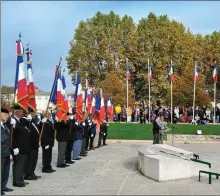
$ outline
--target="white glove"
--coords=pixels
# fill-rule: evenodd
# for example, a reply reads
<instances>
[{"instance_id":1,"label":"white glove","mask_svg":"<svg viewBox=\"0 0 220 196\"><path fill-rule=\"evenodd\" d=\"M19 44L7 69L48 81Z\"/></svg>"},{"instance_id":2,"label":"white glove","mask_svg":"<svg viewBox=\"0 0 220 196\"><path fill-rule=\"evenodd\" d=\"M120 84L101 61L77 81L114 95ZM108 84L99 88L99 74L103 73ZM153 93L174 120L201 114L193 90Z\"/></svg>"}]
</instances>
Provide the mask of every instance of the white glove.
<instances>
[{"instance_id":1,"label":"white glove","mask_svg":"<svg viewBox=\"0 0 220 196\"><path fill-rule=\"evenodd\" d=\"M90 127L92 124L93 123L89 123Z\"/></svg>"},{"instance_id":2,"label":"white glove","mask_svg":"<svg viewBox=\"0 0 220 196\"><path fill-rule=\"evenodd\" d=\"M47 122L47 118L45 116L42 120L42 124L43 123Z\"/></svg>"},{"instance_id":3,"label":"white glove","mask_svg":"<svg viewBox=\"0 0 220 196\"><path fill-rule=\"evenodd\" d=\"M76 122L75 123L78 127L78 122Z\"/></svg>"},{"instance_id":4,"label":"white glove","mask_svg":"<svg viewBox=\"0 0 220 196\"><path fill-rule=\"evenodd\" d=\"M17 148L15 149L13 149L14 155L18 155L19 153L19 149Z\"/></svg>"},{"instance_id":5,"label":"white glove","mask_svg":"<svg viewBox=\"0 0 220 196\"><path fill-rule=\"evenodd\" d=\"M13 118L11 118L11 120L10 124L13 125L14 129L15 128L16 122L17 121Z\"/></svg>"},{"instance_id":6,"label":"white glove","mask_svg":"<svg viewBox=\"0 0 220 196\"><path fill-rule=\"evenodd\" d=\"M49 147L49 145L45 146L45 149L48 149Z\"/></svg>"},{"instance_id":7,"label":"white glove","mask_svg":"<svg viewBox=\"0 0 220 196\"><path fill-rule=\"evenodd\" d=\"M109 124L106 125L109 126Z\"/></svg>"},{"instance_id":8,"label":"white glove","mask_svg":"<svg viewBox=\"0 0 220 196\"><path fill-rule=\"evenodd\" d=\"M90 123L90 120L87 121Z\"/></svg>"},{"instance_id":9,"label":"white glove","mask_svg":"<svg viewBox=\"0 0 220 196\"><path fill-rule=\"evenodd\" d=\"M91 134L91 137L93 137L93 134Z\"/></svg>"},{"instance_id":10,"label":"white glove","mask_svg":"<svg viewBox=\"0 0 220 196\"><path fill-rule=\"evenodd\" d=\"M70 116L70 119L73 120L73 116Z\"/></svg>"},{"instance_id":11,"label":"white glove","mask_svg":"<svg viewBox=\"0 0 220 196\"><path fill-rule=\"evenodd\" d=\"M85 122L83 122L82 125L85 126Z\"/></svg>"},{"instance_id":12,"label":"white glove","mask_svg":"<svg viewBox=\"0 0 220 196\"><path fill-rule=\"evenodd\" d=\"M106 133L103 134L106 135Z\"/></svg>"},{"instance_id":13,"label":"white glove","mask_svg":"<svg viewBox=\"0 0 220 196\"><path fill-rule=\"evenodd\" d=\"M32 120L32 118L31 114L28 114L27 118L28 120Z\"/></svg>"}]
</instances>

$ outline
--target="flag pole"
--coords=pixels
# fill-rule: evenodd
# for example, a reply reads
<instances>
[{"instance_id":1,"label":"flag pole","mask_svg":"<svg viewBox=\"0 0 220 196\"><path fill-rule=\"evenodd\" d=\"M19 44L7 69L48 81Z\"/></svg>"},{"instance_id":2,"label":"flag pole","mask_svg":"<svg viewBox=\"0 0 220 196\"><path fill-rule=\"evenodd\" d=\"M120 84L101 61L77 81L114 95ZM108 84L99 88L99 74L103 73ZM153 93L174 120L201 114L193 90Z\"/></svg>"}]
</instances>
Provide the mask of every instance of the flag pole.
<instances>
[{"instance_id":1,"label":"flag pole","mask_svg":"<svg viewBox=\"0 0 220 196\"><path fill-rule=\"evenodd\" d=\"M194 74L194 88L193 101L193 117L192 122L194 122L195 116L195 98L196 84L196 80L195 76L196 78L195 73ZM194 72L196 71L197 69L197 61L195 61L195 65L194 70L195 68Z\"/></svg>"},{"instance_id":2,"label":"flag pole","mask_svg":"<svg viewBox=\"0 0 220 196\"><path fill-rule=\"evenodd\" d=\"M53 94L55 87L55 78L54 81L51 92L49 100L47 106L45 115L47 116L48 111L50 102L52 97L51 97ZM41 131L39 139L39 144L41 140L41 139L44 129L45 123L43 123L41 130ZM59 62L59 64L56 68L56 72L58 67L59 70L60 68L61 63L62 59L62 56L61 55ZM55 76L56 78L56 75Z\"/></svg>"},{"instance_id":3,"label":"flag pole","mask_svg":"<svg viewBox=\"0 0 220 196\"><path fill-rule=\"evenodd\" d=\"M150 79L149 75L150 71L149 68L150 70L150 61L148 57L148 77L149 91L149 107L148 105L149 109L149 124L151 121L151 111L150 104L151 106L150 100L151 102L150 95Z\"/></svg>"},{"instance_id":4,"label":"flag pole","mask_svg":"<svg viewBox=\"0 0 220 196\"><path fill-rule=\"evenodd\" d=\"M128 124L128 100L129 102L128 97L128 75L127 70L128 62L128 58L126 58L126 72L127 78L126 82L127 90L127 113L126 111L127 116L127 120L126 120Z\"/></svg>"},{"instance_id":5,"label":"flag pole","mask_svg":"<svg viewBox=\"0 0 220 196\"><path fill-rule=\"evenodd\" d=\"M214 80L214 121L213 121L215 125L216 123L216 83Z\"/></svg>"},{"instance_id":6,"label":"flag pole","mask_svg":"<svg viewBox=\"0 0 220 196\"><path fill-rule=\"evenodd\" d=\"M171 78L171 124L173 124L173 81ZM171 61L171 68L172 66L172 59ZM173 74L173 73L172 72L172 74Z\"/></svg>"}]
</instances>

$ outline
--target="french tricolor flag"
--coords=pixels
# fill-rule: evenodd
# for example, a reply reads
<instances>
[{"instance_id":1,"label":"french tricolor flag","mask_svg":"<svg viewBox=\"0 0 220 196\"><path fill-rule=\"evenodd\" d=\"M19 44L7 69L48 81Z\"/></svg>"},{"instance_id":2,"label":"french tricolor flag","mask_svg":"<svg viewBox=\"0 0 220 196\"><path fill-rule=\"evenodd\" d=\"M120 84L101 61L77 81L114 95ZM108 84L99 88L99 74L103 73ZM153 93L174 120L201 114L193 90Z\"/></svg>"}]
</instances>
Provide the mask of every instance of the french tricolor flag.
<instances>
[{"instance_id":1,"label":"french tricolor flag","mask_svg":"<svg viewBox=\"0 0 220 196\"><path fill-rule=\"evenodd\" d=\"M173 68L171 64L170 68L169 77L170 75L170 80L173 81L174 79L174 77Z\"/></svg>"},{"instance_id":2,"label":"french tricolor flag","mask_svg":"<svg viewBox=\"0 0 220 196\"><path fill-rule=\"evenodd\" d=\"M69 107L67 94L67 90L66 86L65 77L63 73L62 80L62 92L64 99L64 104L63 109L65 110L66 116L68 111L69 111Z\"/></svg>"},{"instance_id":3,"label":"french tricolor flag","mask_svg":"<svg viewBox=\"0 0 220 196\"><path fill-rule=\"evenodd\" d=\"M213 79L216 84L218 79L217 77L218 73L217 67L217 64L214 65L213 75Z\"/></svg>"},{"instance_id":4,"label":"french tricolor flag","mask_svg":"<svg viewBox=\"0 0 220 196\"><path fill-rule=\"evenodd\" d=\"M197 62L195 62L194 71L194 81L197 81L198 79L198 75L197 66Z\"/></svg>"},{"instance_id":5,"label":"french tricolor flag","mask_svg":"<svg viewBox=\"0 0 220 196\"><path fill-rule=\"evenodd\" d=\"M84 104L83 96L83 92L81 82L80 74L81 73L77 72L76 82L75 97L74 97L76 105L76 120L80 123L84 120L83 111L83 102Z\"/></svg>"},{"instance_id":6,"label":"french tricolor flag","mask_svg":"<svg viewBox=\"0 0 220 196\"><path fill-rule=\"evenodd\" d=\"M89 85L89 82L87 78L86 81L86 87L87 91L86 102L86 108L87 112L91 112L90 111L92 104L91 87L90 89Z\"/></svg>"},{"instance_id":7,"label":"french tricolor flag","mask_svg":"<svg viewBox=\"0 0 220 196\"><path fill-rule=\"evenodd\" d=\"M105 111L104 98L103 93L101 88L100 90L100 95L101 99L100 106L99 118L99 122L102 123L105 119Z\"/></svg>"},{"instance_id":8,"label":"french tricolor flag","mask_svg":"<svg viewBox=\"0 0 220 196\"><path fill-rule=\"evenodd\" d=\"M111 119L113 120L113 116L114 116L113 112L113 108L112 103L110 99L110 98L109 96L107 103L107 114L110 118Z\"/></svg>"},{"instance_id":9,"label":"french tricolor flag","mask_svg":"<svg viewBox=\"0 0 220 196\"><path fill-rule=\"evenodd\" d=\"M61 67L59 70L57 82L57 106L56 104L57 108L57 115L58 121L65 120L64 118L63 120L64 114L65 116L64 101L64 94L62 82L61 73Z\"/></svg>"},{"instance_id":10,"label":"french tricolor flag","mask_svg":"<svg viewBox=\"0 0 220 196\"><path fill-rule=\"evenodd\" d=\"M24 70L24 65L23 58L24 50L23 45L20 39L17 42L16 40L17 56L17 65L16 69L15 86L15 90L16 94L17 102L24 110L28 111L28 92L27 83Z\"/></svg>"},{"instance_id":11,"label":"french tricolor flag","mask_svg":"<svg viewBox=\"0 0 220 196\"><path fill-rule=\"evenodd\" d=\"M149 64L148 76L148 80L151 81L152 79L152 74L151 65Z\"/></svg>"},{"instance_id":12,"label":"french tricolor flag","mask_svg":"<svg viewBox=\"0 0 220 196\"><path fill-rule=\"evenodd\" d=\"M26 49L27 53L26 51L27 59L27 63L28 79L28 87L29 101L28 105L35 111L36 111L36 105L35 92L35 88L33 76L32 64L31 57L32 55L32 51L28 48Z\"/></svg>"},{"instance_id":13,"label":"french tricolor flag","mask_svg":"<svg viewBox=\"0 0 220 196\"><path fill-rule=\"evenodd\" d=\"M128 80L130 80L130 66L128 62L128 59L126 59L126 71Z\"/></svg>"}]
</instances>

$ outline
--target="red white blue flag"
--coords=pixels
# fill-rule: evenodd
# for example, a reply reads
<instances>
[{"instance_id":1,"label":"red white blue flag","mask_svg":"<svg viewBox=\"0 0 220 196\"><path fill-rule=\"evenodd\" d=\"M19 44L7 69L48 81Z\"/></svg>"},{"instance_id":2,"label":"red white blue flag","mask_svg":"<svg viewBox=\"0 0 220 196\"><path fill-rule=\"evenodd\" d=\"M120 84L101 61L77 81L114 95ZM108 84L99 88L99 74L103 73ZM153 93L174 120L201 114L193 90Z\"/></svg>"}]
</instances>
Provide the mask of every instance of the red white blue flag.
<instances>
[{"instance_id":1,"label":"red white blue flag","mask_svg":"<svg viewBox=\"0 0 220 196\"><path fill-rule=\"evenodd\" d=\"M213 75L213 79L216 84L218 79L217 77L218 73L217 67L217 64L214 65Z\"/></svg>"},{"instance_id":2,"label":"red white blue flag","mask_svg":"<svg viewBox=\"0 0 220 196\"><path fill-rule=\"evenodd\" d=\"M35 111L37 110L36 107L35 90L35 88L33 76L32 63L31 56L32 58L32 52L29 48L29 46L26 50L27 60L27 68L28 76L27 74L28 78L28 88L29 100L29 104L28 102L29 107L33 109Z\"/></svg>"},{"instance_id":3,"label":"red white blue flag","mask_svg":"<svg viewBox=\"0 0 220 196\"><path fill-rule=\"evenodd\" d=\"M173 68L171 64L170 68L169 77L170 75L170 80L173 81L174 79L174 77Z\"/></svg>"},{"instance_id":4,"label":"red white blue flag","mask_svg":"<svg viewBox=\"0 0 220 196\"><path fill-rule=\"evenodd\" d=\"M81 82L80 74L81 73L77 72L76 82L75 95L74 100L75 98L76 108L76 120L80 123L84 120L83 111L83 102L84 104L83 96L83 92Z\"/></svg>"},{"instance_id":5,"label":"red white blue flag","mask_svg":"<svg viewBox=\"0 0 220 196\"><path fill-rule=\"evenodd\" d=\"M194 71L194 81L197 81L198 79L198 75L197 66L197 62L195 62Z\"/></svg>"},{"instance_id":6,"label":"red white blue flag","mask_svg":"<svg viewBox=\"0 0 220 196\"><path fill-rule=\"evenodd\" d=\"M24 70L24 64L23 60L24 50L23 45L20 39L17 42L16 40L17 56L17 63L16 70L15 85L15 89L17 102L24 110L28 111L28 92L27 83Z\"/></svg>"},{"instance_id":7,"label":"red white blue flag","mask_svg":"<svg viewBox=\"0 0 220 196\"><path fill-rule=\"evenodd\" d=\"M106 111L107 114L110 118L111 119L113 120L113 116L114 116L113 112L113 108L112 103L110 98L109 96L107 103L107 113Z\"/></svg>"}]
</instances>

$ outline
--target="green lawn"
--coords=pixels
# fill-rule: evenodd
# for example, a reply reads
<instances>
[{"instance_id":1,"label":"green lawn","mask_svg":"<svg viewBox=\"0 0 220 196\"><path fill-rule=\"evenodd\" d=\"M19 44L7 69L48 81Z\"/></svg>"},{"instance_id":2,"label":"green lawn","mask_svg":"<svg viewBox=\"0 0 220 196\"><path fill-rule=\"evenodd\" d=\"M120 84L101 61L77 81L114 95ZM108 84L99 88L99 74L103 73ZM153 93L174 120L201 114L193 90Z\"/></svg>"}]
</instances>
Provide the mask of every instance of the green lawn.
<instances>
[{"instance_id":1,"label":"green lawn","mask_svg":"<svg viewBox=\"0 0 220 196\"><path fill-rule=\"evenodd\" d=\"M109 139L113 139L140 140L151 140L153 139L152 130L152 124L127 124L113 123L109 125L108 133L108 137ZM202 134L205 135L220 135L220 125L195 125L181 124L177 124L173 126L177 128L174 130L174 134L187 134L185 135L192 134L196 134L196 130L202 130ZM173 134L172 130L167 133L169 134Z\"/></svg>"}]
</instances>

